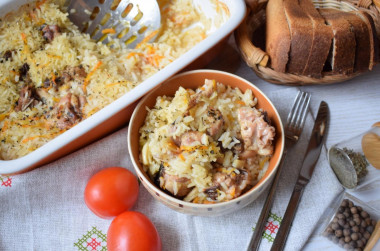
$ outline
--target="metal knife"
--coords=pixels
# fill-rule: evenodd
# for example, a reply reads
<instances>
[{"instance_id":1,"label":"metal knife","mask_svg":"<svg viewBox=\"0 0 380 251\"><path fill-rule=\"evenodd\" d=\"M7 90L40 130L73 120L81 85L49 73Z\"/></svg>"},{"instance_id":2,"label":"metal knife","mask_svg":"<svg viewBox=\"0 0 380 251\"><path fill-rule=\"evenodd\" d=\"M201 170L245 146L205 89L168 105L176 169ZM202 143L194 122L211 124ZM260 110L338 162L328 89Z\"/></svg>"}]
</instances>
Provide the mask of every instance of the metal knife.
<instances>
[{"instance_id":1,"label":"metal knife","mask_svg":"<svg viewBox=\"0 0 380 251\"><path fill-rule=\"evenodd\" d=\"M320 105L315 123L312 131L311 136L309 143L302 165L299 175L292 194L284 216L272 246L271 251L283 250L285 245L286 240L298 206L301 196L305 187L310 180L316 164L320 155L321 149L325 138L327 126L329 118L329 110L328 106L326 102L322 101Z\"/></svg>"}]
</instances>

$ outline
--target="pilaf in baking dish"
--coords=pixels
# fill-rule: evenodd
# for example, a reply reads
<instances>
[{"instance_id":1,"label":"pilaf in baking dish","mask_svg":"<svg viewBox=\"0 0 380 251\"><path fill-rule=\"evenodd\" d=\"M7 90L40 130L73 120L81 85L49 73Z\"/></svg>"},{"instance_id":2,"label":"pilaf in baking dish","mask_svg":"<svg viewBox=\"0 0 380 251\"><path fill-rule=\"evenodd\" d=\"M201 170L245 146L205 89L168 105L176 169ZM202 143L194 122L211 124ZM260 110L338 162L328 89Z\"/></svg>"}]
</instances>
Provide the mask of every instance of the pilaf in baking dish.
<instances>
[{"instance_id":1,"label":"pilaf in baking dish","mask_svg":"<svg viewBox=\"0 0 380 251\"><path fill-rule=\"evenodd\" d=\"M68 19L68 14L63 11L62 0L43 0L23 6L17 13L9 14L2 19L0 25L0 159L9 160L24 156L103 108L173 61L207 36L208 20L203 14L195 9L190 0L159 1L162 18L161 28L155 43L141 43L134 49L129 49L115 42L113 49L94 41L86 34L81 33Z\"/></svg>"},{"instance_id":2,"label":"pilaf in baking dish","mask_svg":"<svg viewBox=\"0 0 380 251\"><path fill-rule=\"evenodd\" d=\"M204 85L196 90L185 89L180 87L173 97L162 96L157 98L155 105L152 109L147 108L148 112L144 124L140 129L140 159L144 169L158 186L175 197L194 203L211 203L228 201L237 197L247 191L258 182L266 170L273 151L273 142L275 135L275 129L271 124L266 112L255 108L257 101L249 89L243 93L238 88L234 89L212 80L206 79Z\"/></svg>"}]
</instances>

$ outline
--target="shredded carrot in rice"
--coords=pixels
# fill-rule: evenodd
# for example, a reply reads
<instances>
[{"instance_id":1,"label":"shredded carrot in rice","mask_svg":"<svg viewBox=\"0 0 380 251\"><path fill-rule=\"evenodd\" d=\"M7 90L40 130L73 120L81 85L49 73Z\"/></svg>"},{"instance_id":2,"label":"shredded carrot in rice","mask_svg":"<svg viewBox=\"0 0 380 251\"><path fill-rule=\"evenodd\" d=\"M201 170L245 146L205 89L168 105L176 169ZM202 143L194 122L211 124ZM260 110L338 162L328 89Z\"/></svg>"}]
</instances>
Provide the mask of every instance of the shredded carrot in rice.
<instances>
[{"instance_id":1,"label":"shredded carrot in rice","mask_svg":"<svg viewBox=\"0 0 380 251\"><path fill-rule=\"evenodd\" d=\"M178 155L182 161L185 161L186 160L182 153Z\"/></svg>"},{"instance_id":2,"label":"shredded carrot in rice","mask_svg":"<svg viewBox=\"0 0 380 251\"><path fill-rule=\"evenodd\" d=\"M58 59L62 59L62 57L58 55L55 55L47 54L48 57Z\"/></svg>"},{"instance_id":3,"label":"shredded carrot in rice","mask_svg":"<svg viewBox=\"0 0 380 251\"><path fill-rule=\"evenodd\" d=\"M137 44L136 48L140 48L141 46L142 45L146 43L154 37L158 32L158 30L154 30L156 31L153 31L145 37L144 38L141 42Z\"/></svg>"},{"instance_id":4,"label":"shredded carrot in rice","mask_svg":"<svg viewBox=\"0 0 380 251\"><path fill-rule=\"evenodd\" d=\"M233 198L235 196L236 190L235 192L236 188L234 187L233 186L230 192L230 194Z\"/></svg>"},{"instance_id":5,"label":"shredded carrot in rice","mask_svg":"<svg viewBox=\"0 0 380 251\"><path fill-rule=\"evenodd\" d=\"M5 121L1 130L1 132L5 132L8 128L8 121Z\"/></svg>"},{"instance_id":6,"label":"shredded carrot in rice","mask_svg":"<svg viewBox=\"0 0 380 251\"><path fill-rule=\"evenodd\" d=\"M41 135L33 136L26 138L21 141L21 143L26 143L31 140L33 140L39 138L50 138L53 136L51 135L45 134L47 135Z\"/></svg>"},{"instance_id":7,"label":"shredded carrot in rice","mask_svg":"<svg viewBox=\"0 0 380 251\"><path fill-rule=\"evenodd\" d=\"M128 59L136 55L141 56L145 55L142 53L135 52L131 52L127 55L127 59Z\"/></svg>"},{"instance_id":8,"label":"shredded carrot in rice","mask_svg":"<svg viewBox=\"0 0 380 251\"><path fill-rule=\"evenodd\" d=\"M36 4L36 8L40 9L41 6L46 3L47 0L40 0L42 1L37 1Z\"/></svg>"},{"instance_id":9,"label":"shredded carrot in rice","mask_svg":"<svg viewBox=\"0 0 380 251\"><path fill-rule=\"evenodd\" d=\"M90 79L97 69L102 65L102 61L99 61L94 68L93 68L91 72L89 72L84 81L83 86L83 91L86 92L86 88L88 84Z\"/></svg>"},{"instance_id":10,"label":"shredded carrot in rice","mask_svg":"<svg viewBox=\"0 0 380 251\"><path fill-rule=\"evenodd\" d=\"M241 105L245 106L245 102L241 101L242 100L237 100L236 103Z\"/></svg>"},{"instance_id":11,"label":"shredded carrot in rice","mask_svg":"<svg viewBox=\"0 0 380 251\"><path fill-rule=\"evenodd\" d=\"M118 85L122 85L123 84L128 83L128 81L122 81L118 82L106 84L106 87L110 87Z\"/></svg>"},{"instance_id":12,"label":"shredded carrot in rice","mask_svg":"<svg viewBox=\"0 0 380 251\"><path fill-rule=\"evenodd\" d=\"M200 202L200 198L198 197L197 197L191 202L195 203L199 203Z\"/></svg>"},{"instance_id":13,"label":"shredded carrot in rice","mask_svg":"<svg viewBox=\"0 0 380 251\"><path fill-rule=\"evenodd\" d=\"M26 43L27 45L27 37L25 33L21 33L21 37L25 45Z\"/></svg>"}]
</instances>

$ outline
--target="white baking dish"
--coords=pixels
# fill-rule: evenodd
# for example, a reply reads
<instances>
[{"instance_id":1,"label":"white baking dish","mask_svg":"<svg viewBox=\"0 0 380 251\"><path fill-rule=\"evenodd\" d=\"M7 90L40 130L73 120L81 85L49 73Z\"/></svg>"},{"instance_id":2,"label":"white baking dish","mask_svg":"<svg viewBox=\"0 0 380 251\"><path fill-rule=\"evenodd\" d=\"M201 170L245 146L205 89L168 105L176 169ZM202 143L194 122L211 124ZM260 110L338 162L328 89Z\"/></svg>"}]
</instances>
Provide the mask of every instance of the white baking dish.
<instances>
[{"instance_id":1,"label":"white baking dish","mask_svg":"<svg viewBox=\"0 0 380 251\"><path fill-rule=\"evenodd\" d=\"M43 146L29 154L23 157L13 160L4 161L0 159L0 174L13 174L25 172L59 158L82 147L87 144L125 125L129 120L137 101L144 95L159 84L189 65L195 60L199 58L229 35L240 23L243 19L245 14L245 5L244 0L219 0L228 6L230 14L226 21L218 28L212 28L211 33L208 37L172 63L143 82L131 91L96 113L78 124L69 130L58 136ZM0 3L0 17L11 11L15 11L22 5L29 2L34 2L29 0L2 0ZM209 17L214 18L216 14L215 10L210 9L210 0L194 0L194 6L199 6Z\"/></svg>"}]
</instances>

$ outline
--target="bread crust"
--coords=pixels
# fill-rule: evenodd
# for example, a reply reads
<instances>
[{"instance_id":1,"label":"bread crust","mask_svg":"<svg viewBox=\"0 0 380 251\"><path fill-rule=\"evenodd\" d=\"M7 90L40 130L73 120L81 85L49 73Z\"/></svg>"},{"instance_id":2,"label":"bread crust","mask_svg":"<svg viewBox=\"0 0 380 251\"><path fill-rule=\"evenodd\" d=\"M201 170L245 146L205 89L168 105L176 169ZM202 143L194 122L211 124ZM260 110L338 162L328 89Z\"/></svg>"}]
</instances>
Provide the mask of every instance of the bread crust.
<instances>
[{"instance_id":1,"label":"bread crust","mask_svg":"<svg viewBox=\"0 0 380 251\"><path fill-rule=\"evenodd\" d=\"M319 9L320 14L324 17L328 25L330 25L333 31L334 35L332 46L332 57L331 59L332 73L337 74L349 74L353 73L354 69L355 57L355 50L356 46L355 35L352 28L350 23L345 19L345 12L328 9Z\"/></svg>"},{"instance_id":2,"label":"bread crust","mask_svg":"<svg viewBox=\"0 0 380 251\"><path fill-rule=\"evenodd\" d=\"M326 25L323 17L319 13L315 7L311 0L300 0L300 5L301 7L309 17L311 19L313 27L313 32L312 47L310 52L308 58L306 65L303 71L303 75L312 76L310 77L320 78L322 75L323 68L327 59L332 42L334 35L331 26Z\"/></svg>"},{"instance_id":3,"label":"bread crust","mask_svg":"<svg viewBox=\"0 0 380 251\"><path fill-rule=\"evenodd\" d=\"M313 25L311 20L308 16L302 9L299 4L299 0L284 0L284 6L285 14L290 30L291 37L290 52L290 57L287 66L287 72L295 74L302 75L305 67L307 63L310 52L312 48L312 36Z\"/></svg>"},{"instance_id":4,"label":"bread crust","mask_svg":"<svg viewBox=\"0 0 380 251\"><path fill-rule=\"evenodd\" d=\"M379 62L379 42L377 36L376 30L373 19L372 18L369 14L363 11L355 11L351 13L353 13L360 17L366 24L369 30L370 52L371 56L370 57L370 61L368 69L372 70L374 65Z\"/></svg>"},{"instance_id":5,"label":"bread crust","mask_svg":"<svg viewBox=\"0 0 380 251\"><path fill-rule=\"evenodd\" d=\"M275 71L284 73L286 70L286 66L288 62L289 58L290 45L291 37L289 27L285 15L283 3L283 0L269 0L267 5L266 12L266 51L270 58L270 65Z\"/></svg>"},{"instance_id":6,"label":"bread crust","mask_svg":"<svg viewBox=\"0 0 380 251\"><path fill-rule=\"evenodd\" d=\"M370 32L367 26L363 20L357 15L353 13L349 12L346 14L346 18L353 28L355 34L356 46L355 58L354 71L357 72L363 72L369 69L371 54L371 49L369 45L370 37Z\"/></svg>"}]
</instances>

